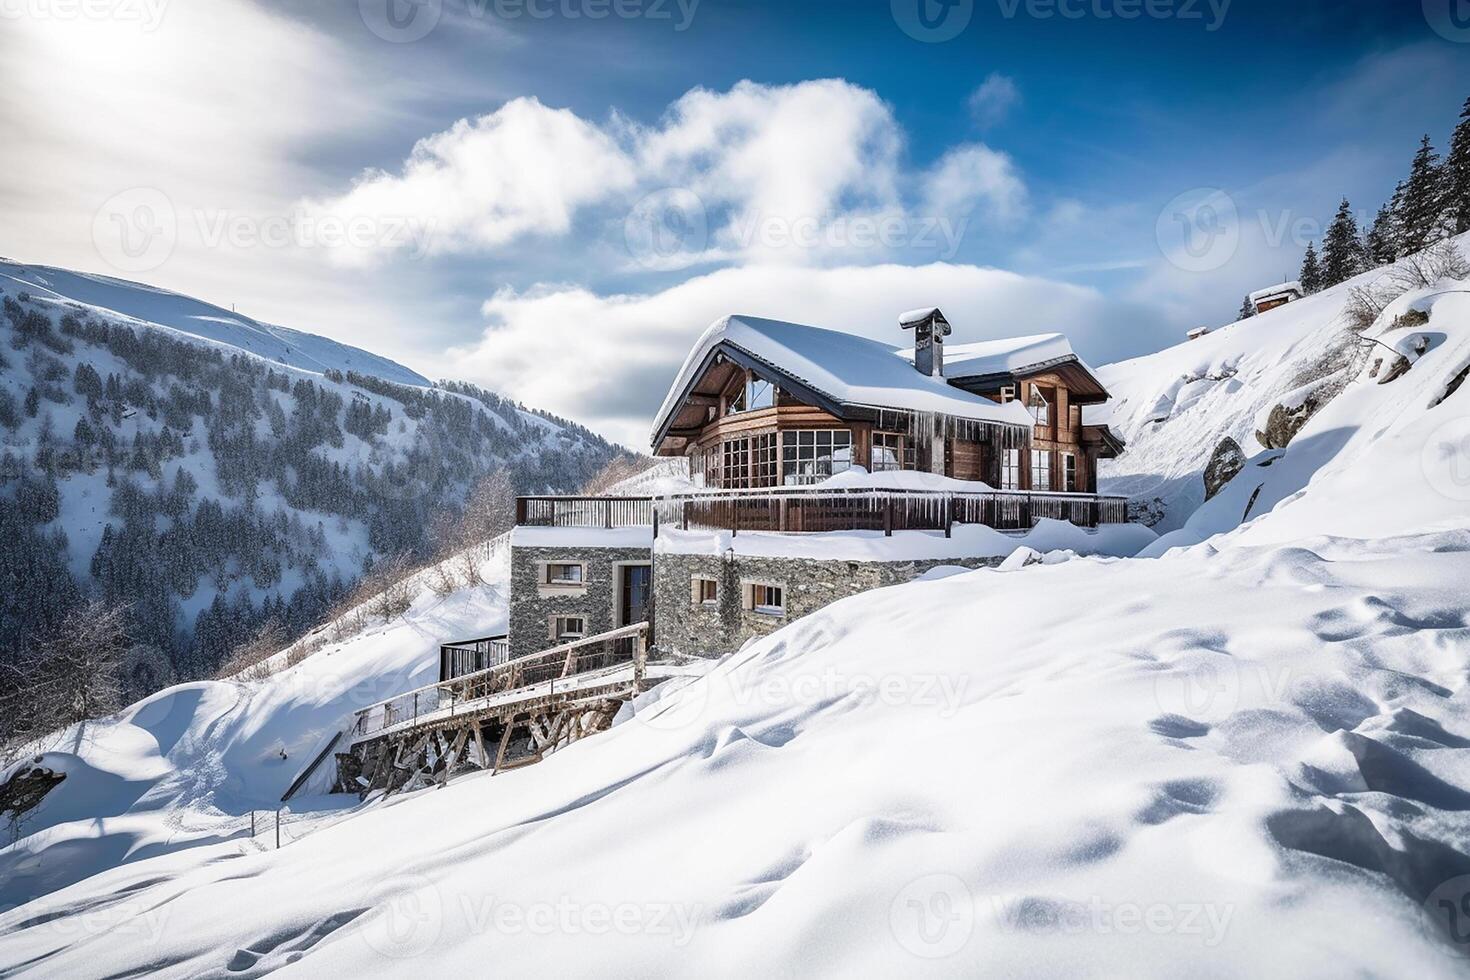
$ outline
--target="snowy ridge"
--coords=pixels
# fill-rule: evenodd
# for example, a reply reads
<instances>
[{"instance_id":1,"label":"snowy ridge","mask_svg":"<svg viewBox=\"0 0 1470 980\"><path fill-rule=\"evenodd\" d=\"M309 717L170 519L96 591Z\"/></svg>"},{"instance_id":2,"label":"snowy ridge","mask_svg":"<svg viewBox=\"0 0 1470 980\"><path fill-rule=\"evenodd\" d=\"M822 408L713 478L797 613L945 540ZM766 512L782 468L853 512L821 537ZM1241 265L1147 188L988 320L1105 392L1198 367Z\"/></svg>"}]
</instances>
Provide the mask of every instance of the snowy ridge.
<instances>
[{"instance_id":1,"label":"snowy ridge","mask_svg":"<svg viewBox=\"0 0 1470 980\"><path fill-rule=\"evenodd\" d=\"M166 329L188 337L245 351L279 364L317 373L332 369L375 376L394 383L429 388L429 380L394 361L320 336L263 323L202 301L139 283L61 269L0 261L0 282L9 292L28 291L34 298L75 303L99 312L109 312L143 325Z\"/></svg>"},{"instance_id":2,"label":"snowy ridge","mask_svg":"<svg viewBox=\"0 0 1470 980\"><path fill-rule=\"evenodd\" d=\"M1245 320L1220 327L1201 338L1146 356L1101 367L1098 373L1114 397L1109 404L1083 414L1088 425L1106 421L1127 442L1128 450L1118 458L1100 463L1101 490L1145 501L1158 499L1165 514L1156 531L1177 529L1205 499L1200 474L1221 440L1232 437L1251 457L1265 450L1255 437L1274 406L1301 402L1325 381L1330 388L1347 384L1364 357L1361 348L1369 344L1350 331L1344 309L1353 290L1384 280L1393 270L1378 269L1327 290ZM1470 247L1469 236L1457 240L1462 252ZM1386 333L1386 321L1373 331L1374 336Z\"/></svg>"}]
</instances>

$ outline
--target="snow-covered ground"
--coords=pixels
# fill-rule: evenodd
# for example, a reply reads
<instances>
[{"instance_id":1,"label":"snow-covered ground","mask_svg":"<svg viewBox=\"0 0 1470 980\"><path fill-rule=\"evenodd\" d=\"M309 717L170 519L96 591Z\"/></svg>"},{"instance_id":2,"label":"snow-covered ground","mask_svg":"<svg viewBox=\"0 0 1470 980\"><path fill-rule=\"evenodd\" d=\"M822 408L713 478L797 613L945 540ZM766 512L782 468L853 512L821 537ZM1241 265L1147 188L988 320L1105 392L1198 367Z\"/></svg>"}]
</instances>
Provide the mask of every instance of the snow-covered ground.
<instances>
[{"instance_id":1,"label":"snow-covered ground","mask_svg":"<svg viewBox=\"0 0 1470 980\"><path fill-rule=\"evenodd\" d=\"M479 568L488 583L440 597L427 586L427 573L414 578L414 605L400 618L373 626L343 642L327 644L294 666L276 657L266 679L195 682L168 688L130 707L117 717L76 727L48 741L38 761L33 754L12 765L11 772L38 764L67 778L18 824L0 822L0 841L13 846L0 848L0 908L8 908L112 867L232 839L247 849L260 846L250 841L251 811L260 811L256 829L265 842L285 790L356 710L438 679L438 646L445 641L504 633L507 621L508 569L503 554L490 553ZM324 819L336 819L356 798L328 795L316 777L287 805L287 839L304 834ZM0 973L9 959L0 954Z\"/></svg>"},{"instance_id":2,"label":"snow-covered ground","mask_svg":"<svg viewBox=\"0 0 1470 980\"><path fill-rule=\"evenodd\" d=\"M1463 976L1470 965L1462 911L1470 907L1470 619L1470 384L1445 397L1470 361L1470 284L1445 282L1405 295L1365 334L1373 348L1414 351L1410 370L1386 385L1358 358L1339 393L1281 450L1264 451L1248 439L1272 405L1291 401L1340 329L1343 290L1322 294L1140 361L1103 370L1122 401L1114 420L1131 445L1112 473L1174 508L1149 558L1070 557L938 575L844 600L752 644L677 690L662 689L610 733L575 744L539 765L492 777L478 775L341 814L277 851L223 835L103 870L105 855L73 875L65 849L48 852L45 833L69 833L92 848L111 818L69 821L0 852L45 894L0 916L0 969L50 976L259 974L288 965L323 976L384 974L730 975ZM246 801L232 774L261 799L291 777L269 761L282 732L300 734L293 761L341 709L282 691L280 711L248 709L217 729L190 721L186 739L142 712L189 687L147 702L85 758L169 759L188 744L239 744L210 791L178 790L152 814L125 809L154 833L196 811L195 799ZM427 625L421 608L363 652L364 670L405 671L471 618ZM1191 518L1187 488L1223 434L1239 439L1249 458L1241 475ZM368 638L300 665L335 676ZM191 776L152 776L141 761L129 780L184 784ZM1412 307L1417 326L1390 325Z\"/></svg>"}]
</instances>

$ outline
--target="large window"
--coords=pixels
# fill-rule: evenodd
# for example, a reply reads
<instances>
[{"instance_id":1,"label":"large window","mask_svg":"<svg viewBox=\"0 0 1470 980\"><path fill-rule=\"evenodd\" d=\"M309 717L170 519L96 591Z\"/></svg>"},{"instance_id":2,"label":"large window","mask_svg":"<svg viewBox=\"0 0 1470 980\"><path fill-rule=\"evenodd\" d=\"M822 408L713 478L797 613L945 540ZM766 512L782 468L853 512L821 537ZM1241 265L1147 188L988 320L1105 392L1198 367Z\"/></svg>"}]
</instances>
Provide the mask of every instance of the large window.
<instances>
[{"instance_id":1,"label":"large window","mask_svg":"<svg viewBox=\"0 0 1470 980\"><path fill-rule=\"evenodd\" d=\"M1004 449L1002 453L1001 484L1001 490L1018 490L1020 486L1020 473L1021 451L1017 449Z\"/></svg>"},{"instance_id":2,"label":"large window","mask_svg":"<svg viewBox=\"0 0 1470 980\"><path fill-rule=\"evenodd\" d=\"M903 434L875 432L872 437L870 472L879 472L917 469L913 446Z\"/></svg>"},{"instance_id":3,"label":"large window","mask_svg":"<svg viewBox=\"0 0 1470 980\"><path fill-rule=\"evenodd\" d=\"M852 467L852 437L850 429L824 429L820 430L794 430L781 433L782 455L782 484L787 485L812 484Z\"/></svg>"},{"instance_id":4,"label":"large window","mask_svg":"<svg viewBox=\"0 0 1470 980\"><path fill-rule=\"evenodd\" d=\"M775 433L758 435L752 439L754 468L753 485L759 487L770 487L778 484L778 439Z\"/></svg>"},{"instance_id":5,"label":"large window","mask_svg":"<svg viewBox=\"0 0 1470 980\"><path fill-rule=\"evenodd\" d=\"M721 447L723 460L721 486L728 489L746 488L750 486L750 440L746 438L724 440Z\"/></svg>"},{"instance_id":6,"label":"large window","mask_svg":"<svg viewBox=\"0 0 1470 980\"><path fill-rule=\"evenodd\" d=\"M1052 489L1051 452L1046 450L1031 450L1031 489L1038 491L1048 491Z\"/></svg>"},{"instance_id":7,"label":"large window","mask_svg":"<svg viewBox=\"0 0 1470 980\"><path fill-rule=\"evenodd\" d=\"M1063 453L1062 458L1062 488L1064 492L1073 493L1078 491L1077 470L1077 464L1076 455L1072 453Z\"/></svg>"},{"instance_id":8,"label":"large window","mask_svg":"<svg viewBox=\"0 0 1470 980\"><path fill-rule=\"evenodd\" d=\"M732 415L769 408L776 404L776 388L772 383L751 375L739 390L727 400L726 415Z\"/></svg>"}]
</instances>

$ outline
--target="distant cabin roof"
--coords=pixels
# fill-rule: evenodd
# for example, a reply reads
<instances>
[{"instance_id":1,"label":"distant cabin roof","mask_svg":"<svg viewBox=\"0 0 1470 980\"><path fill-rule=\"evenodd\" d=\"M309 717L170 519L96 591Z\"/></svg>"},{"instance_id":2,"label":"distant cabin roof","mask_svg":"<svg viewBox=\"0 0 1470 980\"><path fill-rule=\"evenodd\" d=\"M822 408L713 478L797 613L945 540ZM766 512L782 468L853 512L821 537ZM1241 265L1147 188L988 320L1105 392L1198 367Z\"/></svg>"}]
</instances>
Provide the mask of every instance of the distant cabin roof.
<instances>
[{"instance_id":1,"label":"distant cabin roof","mask_svg":"<svg viewBox=\"0 0 1470 980\"><path fill-rule=\"evenodd\" d=\"M1256 291L1249 295L1250 302L1257 303L1263 300L1286 293L1295 293L1299 298L1305 295L1300 281L1289 281Z\"/></svg>"},{"instance_id":2,"label":"distant cabin roof","mask_svg":"<svg viewBox=\"0 0 1470 980\"><path fill-rule=\"evenodd\" d=\"M945 380L919 373L912 365L912 349L899 348L840 331L734 314L716 321L704 332L687 357L654 420L653 433L655 439L678 409L700 370L715 349L725 344L791 377L839 404L938 413L971 420L1025 426L1034 422L1020 403L1001 404L949 385Z\"/></svg>"},{"instance_id":3,"label":"distant cabin roof","mask_svg":"<svg viewBox=\"0 0 1470 980\"><path fill-rule=\"evenodd\" d=\"M997 374L1024 374L1029 370L1076 357L1067 337L1058 332L956 345L946 345L944 375L949 379L979 377Z\"/></svg>"}]
</instances>

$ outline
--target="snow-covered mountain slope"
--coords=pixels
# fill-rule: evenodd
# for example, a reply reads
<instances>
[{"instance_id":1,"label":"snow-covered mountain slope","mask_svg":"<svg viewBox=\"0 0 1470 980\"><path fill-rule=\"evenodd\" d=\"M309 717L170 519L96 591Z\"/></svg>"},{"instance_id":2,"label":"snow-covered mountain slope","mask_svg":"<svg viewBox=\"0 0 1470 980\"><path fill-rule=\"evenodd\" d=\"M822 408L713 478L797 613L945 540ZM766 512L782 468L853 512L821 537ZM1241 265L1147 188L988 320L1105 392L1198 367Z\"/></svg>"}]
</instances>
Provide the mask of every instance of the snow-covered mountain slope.
<instances>
[{"instance_id":1,"label":"snow-covered mountain slope","mask_svg":"<svg viewBox=\"0 0 1470 980\"><path fill-rule=\"evenodd\" d=\"M263 323L203 301L139 283L52 267L0 261L0 284L10 293L25 291L38 298L75 303L94 311L107 311L147 325L169 329L183 335L245 351L277 363L317 373L331 369L356 372L399 384L428 387L430 380L387 358L319 336Z\"/></svg>"},{"instance_id":2,"label":"snow-covered mountain slope","mask_svg":"<svg viewBox=\"0 0 1470 980\"><path fill-rule=\"evenodd\" d=\"M471 488L488 474L503 470L516 490L573 491L622 452L583 427L463 384L431 385L397 365L321 338L269 329L182 296L59 270L5 265L0 290L0 567L33 569L0 595L0 663L60 621L82 595L129 604L133 642L161 650L175 677L207 676L263 623L274 619L292 633L314 626L375 560L398 555L426 556L436 544L430 531L438 517L461 506Z\"/></svg>"},{"instance_id":3,"label":"snow-covered mountain slope","mask_svg":"<svg viewBox=\"0 0 1470 980\"><path fill-rule=\"evenodd\" d=\"M66 779L18 823L7 825L0 840L20 842L0 850L0 908L12 907L110 868L191 848L250 839L251 811L261 811L256 829L265 841L267 816L280 807L282 794L357 709L437 680L439 643L505 632L507 620L508 564L504 540L474 552L481 583L441 596L431 588L432 568L405 582L413 603L402 616L385 623L380 620L348 639L322 643L301 659L291 656L301 643L236 679L175 685L141 701L115 717L78 726L44 741L40 756L28 756L12 766L11 773L36 766L66 775ZM349 811L356 798L326 795L320 778L330 778L330 759L290 804L286 816L287 840L303 835ZM320 632L332 636L335 621Z\"/></svg>"},{"instance_id":4,"label":"snow-covered mountain slope","mask_svg":"<svg viewBox=\"0 0 1470 980\"><path fill-rule=\"evenodd\" d=\"M1213 452L1225 437L1234 439L1249 457L1264 451L1256 437L1274 406L1297 404L1317 393L1325 397L1353 382L1357 368L1370 361L1367 350L1374 342L1351 331L1345 310L1354 289L1385 284L1395 273L1392 268L1376 270L1307 298L1215 330L1201 338L1149 355L1098 369L1113 397L1105 420L1128 442L1125 454L1101 465L1102 488L1146 504L1155 500L1162 519L1155 528L1162 532L1179 528L1205 498L1201 474ZM1387 319L1368 332L1375 339L1390 331ZM1470 250L1470 235L1457 240L1461 251Z\"/></svg>"},{"instance_id":5,"label":"snow-covered mountain slope","mask_svg":"<svg viewBox=\"0 0 1470 980\"><path fill-rule=\"evenodd\" d=\"M1210 452L1222 434L1238 433L1249 458L1238 476L1142 559L1069 558L969 572L947 571L836 603L730 656L702 678L654 693L609 734L575 744L537 766L493 777L477 775L328 818L277 852L242 840L218 840L135 859L55 890L40 868L66 866L68 844L27 836L0 854L45 894L0 916L0 963L23 975L256 975L292 965L318 975L503 971L632 975L1234 975L1462 977L1468 953L1460 910L1470 907L1470 628L1463 585L1470 573L1470 385L1454 386L1470 363L1470 305L1463 281L1405 291L1363 334L1375 352L1337 373L1342 388L1279 450L1262 450L1245 438L1274 404L1297 404L1314 335L1339 313L1299 303L1300 335L1279 340L1275 373L1236 326L1210 355L1238 373L1170 405L1165 423L1133 437L1182 488L1186 472L1160 434L1194 432ZM1174 383L1151 375L1125 398L1162 397ZM1179 369L1206 348L1156 355ZM256 751L270 748L262 709ZM99 832L69 821L77 840ZM152 821L185 819L167 806Z\"/></svg>"},{"instance_id":6,"label":"snow-covered mountain slope","mask_svg":"<svg viewBox=\"0 0 1470 980\"><path fill-rule=\"evenodd\" d=\"M1290 546L1178 551L1156 561L1090 559L937 578L842 601L750 647L617 728L516 773L466 777L339 820L276 851L230 840L117 867L0 916L0 959L24 975L256 975L292 964L315 975L472 974L491 961L508 974L605 972L616 975L1178 975L1184 963L1210 975L1451 977L1463 967L1431 916L1470 867L1470 710L1461 696L1467 667L1463 581L1470 572L1470 535L1465 529L1367 542L1318 538Z\"/></svg>"}]
</instances>

